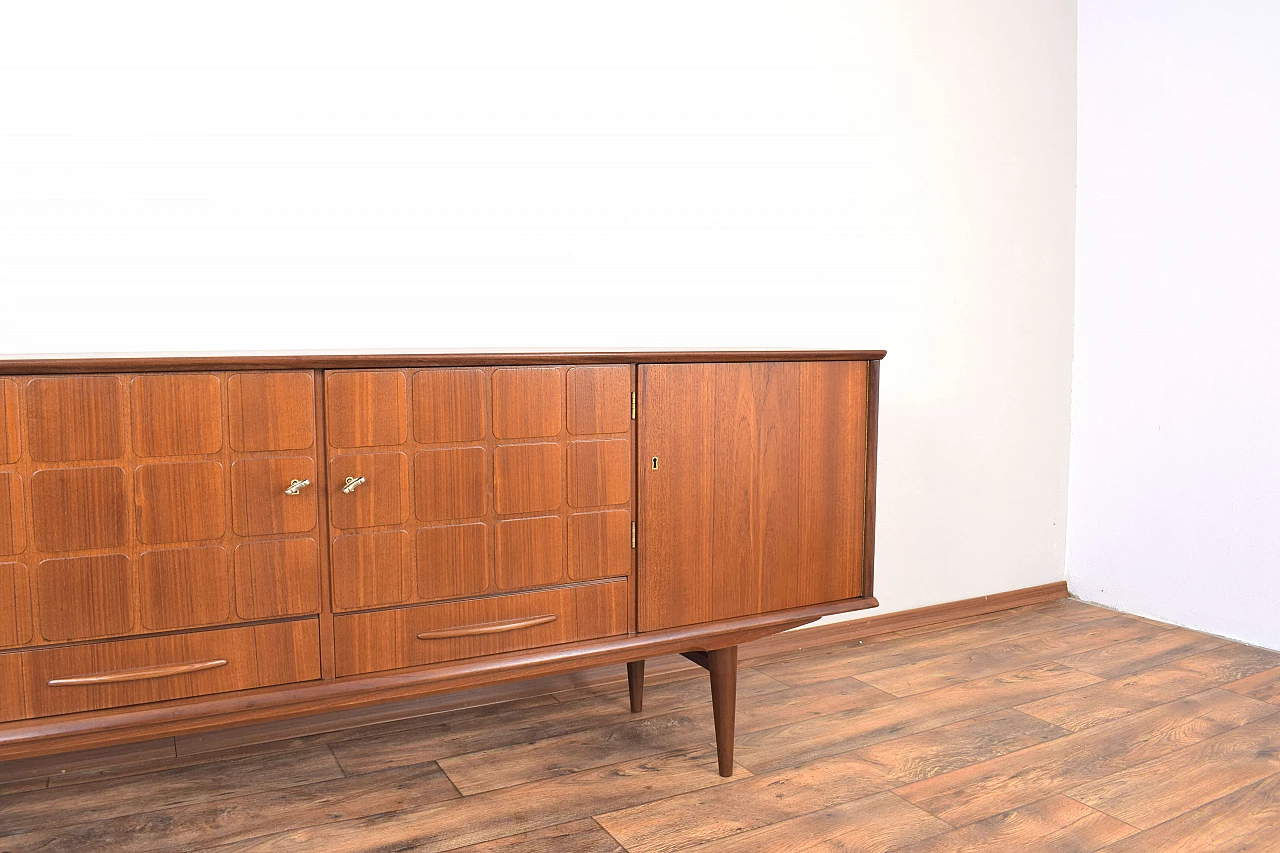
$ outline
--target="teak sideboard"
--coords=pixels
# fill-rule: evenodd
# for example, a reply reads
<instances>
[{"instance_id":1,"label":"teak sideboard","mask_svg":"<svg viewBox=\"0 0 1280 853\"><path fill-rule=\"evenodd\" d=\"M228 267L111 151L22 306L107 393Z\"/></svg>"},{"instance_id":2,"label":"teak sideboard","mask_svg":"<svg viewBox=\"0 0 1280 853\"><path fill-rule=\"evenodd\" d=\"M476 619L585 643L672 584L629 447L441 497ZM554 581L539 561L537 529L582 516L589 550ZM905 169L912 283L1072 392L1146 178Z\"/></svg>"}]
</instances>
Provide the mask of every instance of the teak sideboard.
<instances>
[{"instance_id":1,"label":"teak sideboard","mask_svg":"<svg viewBox=\"0 0 1280 853\"><path fill-rule=\"evenodd\" d=\"M0 361L0 760L229 727L603 665L627 663L633 711L641 708L645 658L679 652L709 669L720 772L731 774L737 645L835 613L876 606L872 588L878 374L883 351L682 353L325 355Z\"/></svg>"}]
</instances>

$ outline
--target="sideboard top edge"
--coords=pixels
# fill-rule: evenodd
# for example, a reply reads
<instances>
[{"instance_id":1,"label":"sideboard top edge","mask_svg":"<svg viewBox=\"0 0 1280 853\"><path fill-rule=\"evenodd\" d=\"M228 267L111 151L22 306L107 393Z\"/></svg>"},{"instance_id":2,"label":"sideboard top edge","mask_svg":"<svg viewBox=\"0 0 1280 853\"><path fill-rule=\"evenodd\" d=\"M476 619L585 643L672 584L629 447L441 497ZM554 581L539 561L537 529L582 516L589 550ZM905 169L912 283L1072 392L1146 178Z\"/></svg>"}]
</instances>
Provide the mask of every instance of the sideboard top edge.
<instances>
[{"instance_id":1,"label":"sideboard top edge","mask_svg":"<svg viewBox=\"0 0 1280 853\"><path fill-rule=\"evenodd\" d=\"M725 351L717 350L592 352L515 351L511 352L424 351L405 353L375 353L321 352L278 353L37 356L0 357L0 374L25 375L120 372L162 372L192 370L329 370L352 369L555 364L744 362L749 361L878 361L886 356L885 350L781 350Z\"/></svg>"}]
</instances>

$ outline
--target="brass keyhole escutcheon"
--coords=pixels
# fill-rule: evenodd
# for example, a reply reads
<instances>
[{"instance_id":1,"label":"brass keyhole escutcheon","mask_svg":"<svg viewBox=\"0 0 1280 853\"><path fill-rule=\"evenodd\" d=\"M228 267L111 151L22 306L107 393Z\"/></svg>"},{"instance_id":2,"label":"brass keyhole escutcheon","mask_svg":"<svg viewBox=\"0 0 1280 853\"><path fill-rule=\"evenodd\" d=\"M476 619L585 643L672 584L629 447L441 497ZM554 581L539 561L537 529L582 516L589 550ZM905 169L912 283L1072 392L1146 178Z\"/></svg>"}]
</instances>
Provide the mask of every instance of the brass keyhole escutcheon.
<instances>
[{"instance_id":1,"label":"brass keyhole escutcheon","mask_svg":"<svg viewBox=\"0 0 1280 853\"><path fill-rule=\"evenodd\" d=\"M651 465L653 470L658 470L659 466L659 458L655 455L651 460Z\"/></svg>"}]
</instances>

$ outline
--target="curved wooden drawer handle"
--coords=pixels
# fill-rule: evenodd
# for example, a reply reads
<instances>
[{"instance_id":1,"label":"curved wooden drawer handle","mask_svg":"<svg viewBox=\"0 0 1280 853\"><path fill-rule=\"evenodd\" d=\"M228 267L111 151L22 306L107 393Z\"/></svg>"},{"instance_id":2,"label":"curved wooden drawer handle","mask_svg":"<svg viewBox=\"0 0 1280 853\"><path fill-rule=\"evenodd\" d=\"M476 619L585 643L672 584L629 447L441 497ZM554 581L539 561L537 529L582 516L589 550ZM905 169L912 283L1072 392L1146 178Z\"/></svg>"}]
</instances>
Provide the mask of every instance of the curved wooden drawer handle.
<instances>
[{"instance_id":1,"label":"curved wooden drawer handle","mask_svg":"<svg viewBox=\"0 0 1280 853\"><path fill-rule=\"evenodd\" d=\"M224 659L147 667L100 674L62 677L49 680L47 684L52 687L94 685L154 679L208 670L227 665L228 661Z\"/></svg>"},{"instance_id":2,"label":"curved wooden drawer handle","mask_svg":"<svg viewBox=\"0 0 1280 853\"><path fill-rule=\"evenodd\" d=\"M419 633L416 639L423 640L443 639L500 633L534 627L556 621L558 617L554 614L506 620Z\"/></svg>"}]
</instances>

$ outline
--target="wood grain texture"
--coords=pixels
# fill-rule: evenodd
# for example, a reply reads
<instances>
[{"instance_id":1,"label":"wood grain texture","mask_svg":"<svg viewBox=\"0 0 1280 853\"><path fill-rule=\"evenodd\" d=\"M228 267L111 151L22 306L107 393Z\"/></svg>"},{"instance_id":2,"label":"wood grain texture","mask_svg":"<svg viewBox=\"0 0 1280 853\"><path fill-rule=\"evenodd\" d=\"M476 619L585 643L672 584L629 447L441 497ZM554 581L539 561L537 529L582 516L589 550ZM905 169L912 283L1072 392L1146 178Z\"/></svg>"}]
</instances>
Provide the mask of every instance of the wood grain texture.
<instances>
[{"instance_id":1,"label":"wood grain texture","mask_svg":"<svg viewBox=\"0 0 1280 853\"><path fill-rule=\"evenodd\" d=\"M609 636L626 632L627 584L617 581L570 586L543 591L479 598L444 604L415 606L362 614L343 615L335 619L338 675L352 675ZM465 626L541 616L554 613L556 620L518 631L428 640L417 639L419 633Z\"/></svg>"},{"instance_id":2,"label":"wood grain texture","mask_svg":"<svg viewBox=\"0 0 1280 853\"><path fill-rule=\"evenodd\" d=\"M379 453L342 455L331 458L329 465L329 492L330 518L333 526L344 529L404 524L408 520L409 507L408 458L401 451ZM364 478L364 482L348 493L341 490L349 478Z\"/></svg>"},{"instance_id":3,"label":"wood grain texture","mask_svg":"<svg viewBox=\"0 0 1280 853\"><path fill-rule=\"evenodd\" d=\"M262 668L257 646L270 645L270 654L290 658L307 655L307 650L298 648L294 627L289 622L273 624L104 642L12 653L23 656L23 692L28 716L42 716L149 702L284 683ZM167 664L177 664L226 658L227 666L167 678L77 687L50 687L49 680L115 672ZM318 664L303 671L302 676L318 678Z\"/></svg>"},{"instance_id":4,"label":"wood grain texture","mask_svg":"<svg viewBox=\"0 0 1280 853\"><path fill-rule=\"evenodd\" d=\"M21 475L16 472L0 472L0 555L7 556L17 555L25 551L27 543L24 491Z\"/></svg>"},{"instance_id":5,"label":"wood grain texture","mask_svg":"<svg viewBox=\"0 0 1280 853\"><path fill-rule=\"evenodd\" d=\"M231 486L233 527L238 536L249 537L310 532L316 528L318 517L315 495L317 478L315 460L308 456L273 456L235 460L231 469ZM288 490L295 481L311 483L296 494L288 494Z\"/></svg>"},{"instance_id":6,"label":"wood grain texture","mask_svg":"<svg viewBox=\"0 0 1280 853\"><path fill-rule=\"evenodd\" d=\"M581 398L580 430L590 425L620 428L620 432L569 434L566 395L569 368L561 364L532 368L449 368L399 372L410 391L411 416L402 431L406 438L394 450L408 457L413 468L406 488L411 514L406 520L380 519L376 529L396 528L410 534L416 580L404 604L629 575L635 563L630 543L633 420L629 417L632 365L604 365L600 374L574 380ZM610 500L610 509L619 513L593 525L584 519L570 524L570 475L579 471L589 500ZM358 476L355 464L343 462L351 471L331 467L328 493L335 527L353 523L342 516L341 503L353 503L339 489L346 476ZM570 445L578 441L603 444L609 450L600 458L571 458ZM355 455L331 445L333 465Z\"/></svg>"},{"instance_id":7,"label":"wood grain texture","mask_svg":"<svg viewBox=\"0 0 1280 853\"><path fill-rule=\"evenodd\" d=\"M407 381L401 371L345 371L327 374L325 395L327 410L326 433L329 444L337 448L359 448L401 444L407 437Z\"/></svg>"},{"instance_id":8,"label":"wood grain texture","mask_svg":"<svg viewBox=\"0 0 1280 853\"><path fill-rule=\"evenodd\" d=\"M496 512L502 515L554 511L562 507L564 492L564 462L561 446L556 443L531 443L523 444L499 445L494 452L494 499Z\"/></svg>"},{"instance_id":9,"label":"wood grain texture","mask_svg":"<svg viewBox=\"0 0 1280 853\"><path fill-rule=\"evenodd\" d=\"M32 459L41 462L57 462L117 459L125 453L125 430L123 414L123 384L119 378L111 376L70 376L66 377L32 379L26 387L28 448Z\"/></svg>"},{"instance_id":10,"label":"wood grain texture","mask_svg":"<svg viewBox=\"0 0 1280 853\"><path fill-rule=\"evenodd\" d=\"M339 536L333 541L331 557L331 591L334 611L357 609L403 603L411 597L413 585L413 569L410 537L403 529L377 532L358 533Z\"/></svg>"},{"instance_id":11,"label":"wood grain texture","mask_svg":"<svg viewBox=\"0 0 1280 853\"><path fill-rule=\"evenodd\" d=\"M486 434L486 413L487 381L483 370L475 369L420 370L413 374L413 399L414 437L420 443L425 444L482 440Z\"/></svg>"},{"instance_id":12,"label":"wood grain texture","mask_svg":"<svg viewBox=\"0 0 1280 853\"><path fill-rule=\"evenodd\" d=\"M1280 717L1279 713L1231 730L1202 742L1101 779L1092 780L1067 791L1072 798L1114 816L1139 829L1148 829L1265 778L1280 773Z\"/></svg>"},{"instance_id":13,"label":"wood grain texture","mask_svg":"<svg viewBox=\"0 0 1280 853\"><path fill-rule=\"evenodd\" d=\"M227 553L220 544L194 548L181 548L142 552L139 568L139 595L142 626L150 630L160 631L217 624L227 621L232 616L232 574Z\"/></svg>"},{"instance_id":14,"label":"wood grain texture","mask_svg":"<svg viewBox=\"0 0 1280 853\"><path fill-rule=\"evenodd\" d=\"M218 461L142 464L135 471L136 526L138 539L148 545L200 541L222 538L226 530L225 467Z\"/></svg>"},{"instance_id":15,"label":"wood grain texture","mask_svg":"<svg viewBox=\"0 0 1280 853\"><path fill-rule=\"evenodd\" d=\"M489 529L482 521L462 524L437 525L420 528L416 534L416 586L418 598L424 600L434 600L478 594L489 588Z\"/></svg>"},{"instance_id":16,"label":"wood grain texture","mask_svg":"<svg viewBox=\"0 0 1280 853\"><path fill-rule=\"evenodd\" d=\"M1202 853L1206 851L1245 851L1261 853L1274 853L1280 849L1280 835L1275 831L1280 822L1280 773L1207 803L1178 817L1105 848L1106 853Z\"/></svg>"},{"instance_id":17,"label":"wood grain texture","mask_svg":"<svg viewBox=\"0 0 1280 853\"><path fill-rule=\"evenodd\" d=\"M227 391L230 407L230 446L239 453L254 452L300 450L311 448L315 442L314 382L312 375L306 372L233 373L227 380Z\"/></svg>"},{"instance_id":18,"label":"wood grain texture","mask_svg":"<svg viewBox=\"0 0 1280 853\"><path fill-rule=\"evenodd\" d=\"M310 537L242 543L235 550L235 583L237 612L243 619L260 619L313 613L320 608L320 560L316 541Z\"/></svg>"},{"instance_id":19,"label":"wood grain texture","mask_svg":"<svg viewBox=\"0 0 1280 853\"><path fill-rule=\"evenodd\" d=\"M476 518L485 516L489 501L489 475L485 447L463 447L420 451L414 456L416 517L423 522Z\"/></svg>"},{"instance_id":20,"label":"wood grain texture","mask_svg":"<svg viewBox=\"0 0 1280 853\"><path fill-rule=\"evenodd\" d=\"M25 645L32 639L33 629L29 573L26 564L14 562L0 563L0 648L4 648Z\"/></svg>"},{"instance_id":21,"label":"wood grain texture","mask_svg":"<svg viewBox=\"0 0 1280 853\"><path fill-rule=\"evenodd\" d=\"M630 442L622 438L599 441L573 441L568 444L568 503L575 508L584 508L624 504L630 500L632 489L631 473L634 468Z\"/></svg>"},{"instance_id":22,"label":"wood grain texture","mask_svg":"<svg viewBox=\"0 0 1280 853\"><path fill-rule=\"evenodd\" d=\"M0 377L0 464L14 463L20 458L22 446L20 422L18 385L14 380Z\"/></svg>"},{"instance_id":23,"label":"wood grain texture","mask_svg":"<svg viewBox=\"0 0 1280 853\"><path fill-rule=\"evenodd\" d=\"M31 483L33 529L36 547L43 552L53 552L121 547L128 541L129 513L126 502L125 470L120 467L106 467L37 470L32 476Z\"/></svg>"},{"instance_id":24,"label":"wood grain texture","mask_svg":"<svg viewBox=\"0 0 1280 853\"><path fill-rule=\"evenodd\" d=\"M742 666L739 726L752 729L740 738L792 755L780 766L714 786L667 787L670 754L661 748L709 730L702 670L669 670L650 685L644 711L632 718L621 660L612 685L569 690L538 702L454 711L280 745L285 756L331 742L350 778L418 766L439 757L462 774L485 774L484 791L419 808L412 803L343 825L346 818L259 830L243 843L250 849L303 849L332 838L354 850L401 844L443 849L525 843L524 849L539 849L534 839L576 838L552 828L595 819L623 850L731 849L882 849L893 853L960 850L1139 851L1272 850L1280 804L1274 766L1277 708L1212 686L1185 699L1175 695L1197 680L1206 685L1266 663L1262 650L1220 647L1106 681L1053 664L895 700L823 664L829 678L790 687L757 671L749 655ZM902 799L915 785L998 764L1012 771L1002 797L1013 804L957 827L937 826L925 837L897 839L883 793ZM1122 685L1137 679L1148 707L1088 726L1081 735L1121 726L1091 742L1013 709L1056 700L1081 704L1063 719L1090 719L1095 701L1105 717ZM947 657L947 644L915 645L922 637L978 627L975 621L933 631L803 651L801 639L789 660L843 651L852 672L863 653ZM1020 632L1033 627L1026 614L1055 614L1037 626L1046 634L1069 613L1078 627L1116 620L1113 610L1089 616L1080 608L1049 605L986 620ZM145 786L134 786L136 806L119 805L120 796L68 799L64 814L98 820L97 808L146 814L157 809ZM142 831L156 849L202 850L200 823L177 820ZM51 837L32 832L6 838L15 850L48 849ZM716 778L712 752L701 751L702 778ZM1254 679L1255 690L1268 684L1270 668L1225 684ZM214 786L207 809L220 798L251 795ZM244 760L241 756L207 756L211 764ZM436 804L465 807L461 815L435 809ZM613 750L626 757L621 764L606 763ZM68 838L88 838L75 823ZM182 841L166 848L166 830ZM1097 685L1063 690L1074 680ZM210 845L229 838L211 830ZM1138 832L1123 817L1151 827ZM919 801L913 806L941 822ZM790 723L765 726L770 716ZM653 721L648 732L631 723ZM996 795L975 788L983 801Z\"/></svg>"},{"instance_id":25,"label":"wood grain texture","mask_svg":"<svg viewBox=\"0 0 1280 853\"><path fill-rule=\"evenodd\" d=\"M88 639L126 633L134 626L134 577L129 558L121 554L43 560L36 568L36 580L40 631L49 641L66 641ZM75 602L75 607L68 607L67 602Z\"/></svg>"},{"instance_id":26,"label":"wood grain texture","mask_svg":"<svg viewBox=\"0 0 1280 853\"><path fill-rule=\"evenodd\" d=\"M643 515L640 629L647 630L861 596L867 550L863 537L866 512L869 378L865 363L858 362L640 365L640 455L639 482Z\"/></svg>"},{"instance_id":27,"label":"wood grain texture","mask_svg":"<svg viewBox=\"0 0 1280 853\"><path fill-rule=\"evenodd\" d=\"M216 374L154 374L134 377L130 382L134 454L144 457L160 457L211 454L221 450L223 442L222 384Z\"/></svg>"},{"instance_id":28,"label":"wood grain texture","mask_svg":"<svg viewBox=\"0 0 1280 853\"><path fill-rule=\"evenodd\" d=\"M572 367L566 372L567 387L568 431L576 435L626 432L630 426L630 411L631 375L627 365L610 365L597 367Z\"/></svg>"},{"instance_id":29,"label":"wood grain texture","mask_svg":"<svg viewBox=\"0 0 1280 853\"><path fill-rule=\"evenodd\" d=\"M495 438L502 440L549 437L562 433L564 418L564 374L559 368L500 368L492 374L493 400L493 430Z\"/></svg>"},{"instance_id":30,"label":"wood grain texture","mask_svg":"<svg viewBox=\"0 0 1280 853\"><path fill-rule=\"evenodd\" d=\"M955 825L973 822L1031 802L1051 793L1066 790L1089 779L1122 771L1272 714L1275 707L1213 689L1003 757L905 786L897 794Z\"/></svg>"},{"instance_id":31,"label":"wood grain texture","mask_svg":"<svg viewBox=\"0 0 1280 853\"><path fill-rule=\"evenodd\" d=\"M713 563L712 538L715 368L710 364L641 366L639 370L639 512L644 521L638 534L639 630L646 631L710 620L713 596L708 577Z\"/></svg>"}]
</instances>

